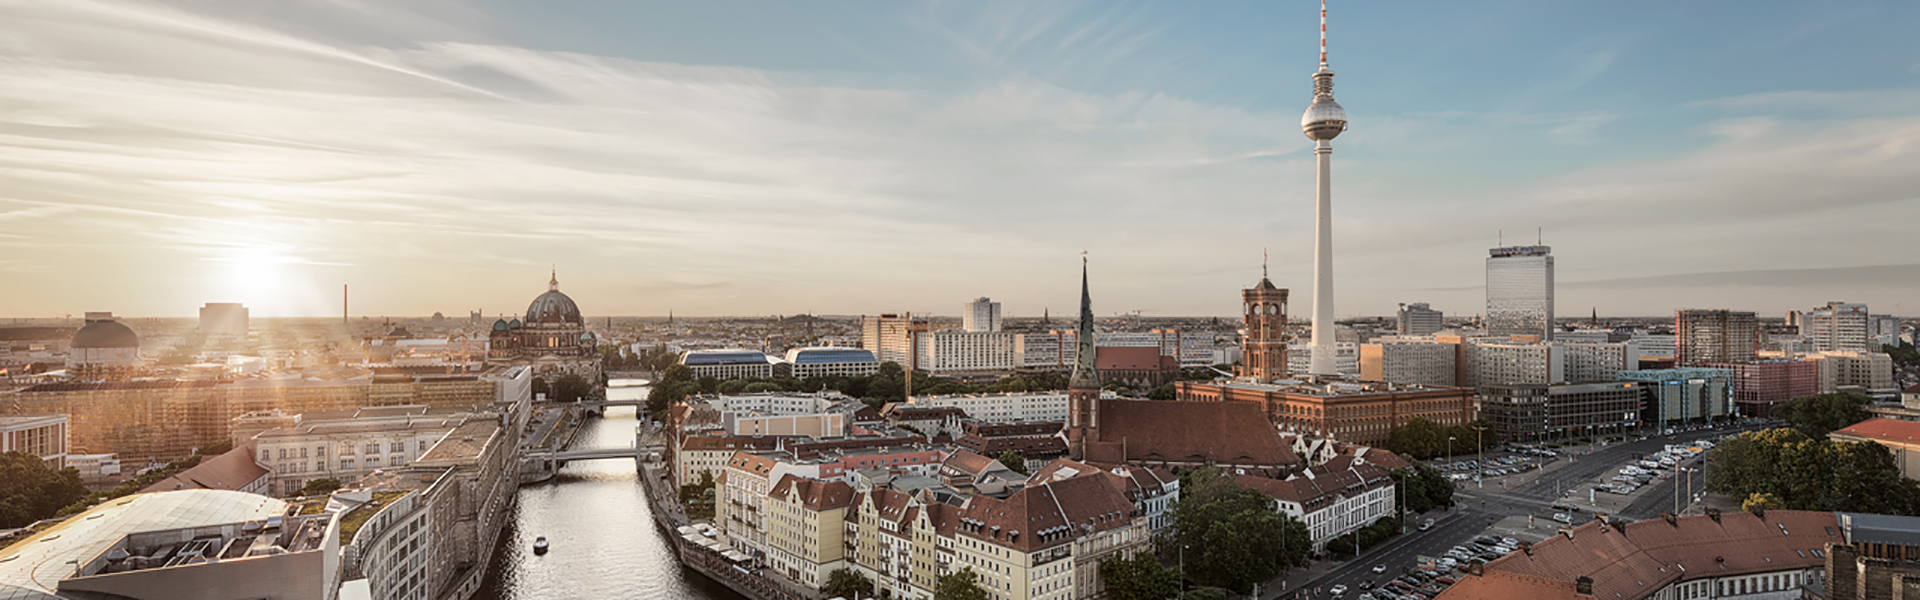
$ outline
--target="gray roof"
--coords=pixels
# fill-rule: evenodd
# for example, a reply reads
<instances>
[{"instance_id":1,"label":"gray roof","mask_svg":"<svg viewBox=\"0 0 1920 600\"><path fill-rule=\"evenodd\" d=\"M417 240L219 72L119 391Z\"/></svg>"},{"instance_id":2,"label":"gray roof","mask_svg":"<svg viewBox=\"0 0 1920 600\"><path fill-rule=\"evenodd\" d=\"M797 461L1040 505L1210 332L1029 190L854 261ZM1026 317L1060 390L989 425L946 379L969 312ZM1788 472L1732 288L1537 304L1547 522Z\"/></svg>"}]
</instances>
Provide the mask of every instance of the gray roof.
<instances>
[{"instance_id":1,"label":"gray roof","mask_svg":"<svg viewBox=\"0 0 1920 600\"><path fill-rule=\"evenodd\" d=\"M1895 516L1875 514L1838 512L1836 515L1844 533L1844 538L1850 543L1871 543L1907 546L1920 546L1920 517Z\"/></svg>"},{"instance_id":2,"label":"gray roof","mask_svg":"<svg viewBox=\"0 0 1920 600\"><path fill-rule=\"evenodd\" d=\"M140 344L138 336L131 328L119 322L110 320L100 320L87 323L74 334L70 344L70 348L137 348Z\"/></svg>"}]
</instances>

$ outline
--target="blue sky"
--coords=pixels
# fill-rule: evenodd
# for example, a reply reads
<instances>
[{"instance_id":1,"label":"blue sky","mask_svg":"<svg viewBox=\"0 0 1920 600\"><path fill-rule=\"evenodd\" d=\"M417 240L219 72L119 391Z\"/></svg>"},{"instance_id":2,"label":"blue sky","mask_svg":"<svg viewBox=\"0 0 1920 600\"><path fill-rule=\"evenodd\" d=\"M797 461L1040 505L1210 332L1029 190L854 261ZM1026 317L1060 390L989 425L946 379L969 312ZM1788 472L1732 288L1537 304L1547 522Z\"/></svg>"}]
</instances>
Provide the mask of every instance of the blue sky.
<instances>
[{"instance_id":1,"label":"blue sky","mask_svg":"<svg viewBox=\"0 0 1920 600\"><path fill-rule=\"evenodd\" d=\"M1124 2L379 2L358 0L0 3L0 281L0 315L47 316L92 310L183 317L204 301L246 301L260 315L331 315L341 283L354 285L356 313L515 312L540 290L550 267L589 314L956 313L964 300L991 295L1016 316L1069 310L1080 250L1090 252L1100 313L1234 314L1267 249L1275 282L1296 292L1295 315L1310 313L1312 154L1298 127L1315 63L1317 5L1309 2L1128 3ZM1481 312L1485 248L1543 234L1558 258L1560 314L1656 315L1695 305L1777 312L1844 299L1903 314L1920 304L1920 264L1911 251L1920 204L1920 4L1891 2L1516 2L1335 2L1330 8L1330 60L1353 127L1334 144L1338 314L1387 314L1397 302L1426 301L1453 315Z\"/></svg>"}]
</instances>

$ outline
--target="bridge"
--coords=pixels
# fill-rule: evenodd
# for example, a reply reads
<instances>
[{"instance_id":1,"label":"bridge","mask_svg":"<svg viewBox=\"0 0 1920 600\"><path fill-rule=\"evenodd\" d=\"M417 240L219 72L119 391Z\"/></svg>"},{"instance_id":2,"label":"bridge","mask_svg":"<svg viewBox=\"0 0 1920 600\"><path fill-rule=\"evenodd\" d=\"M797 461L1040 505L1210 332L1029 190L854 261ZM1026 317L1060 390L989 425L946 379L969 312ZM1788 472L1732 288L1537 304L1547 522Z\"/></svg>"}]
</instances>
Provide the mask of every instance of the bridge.
<instances>
[{"instance_id":1,"label":"bridge","mask_svg":"<svg viewBox=\"0 0 1920 600\"><path fill-rule=\"evenodd\" d=\"M556 467L569 461L618 458L642 460L650 453L664 451L666 446L657 444L644 446L631 446L623 448L608 448L559 451L543 450L529 451L523 456L526 460L541 463L550 463Z\"/></svg>"},{"instance_id":2,"label":"bridge","mask_svg":"<svg viewBox=\"0 0 1920 600\"><path fill-rule=\"evenodd\" d=\"M603 409L609 406L630 406L637 407L644 406L646 400L583 400L577 402L580 406L591 409Z\"/></svg>"}]
</instances>

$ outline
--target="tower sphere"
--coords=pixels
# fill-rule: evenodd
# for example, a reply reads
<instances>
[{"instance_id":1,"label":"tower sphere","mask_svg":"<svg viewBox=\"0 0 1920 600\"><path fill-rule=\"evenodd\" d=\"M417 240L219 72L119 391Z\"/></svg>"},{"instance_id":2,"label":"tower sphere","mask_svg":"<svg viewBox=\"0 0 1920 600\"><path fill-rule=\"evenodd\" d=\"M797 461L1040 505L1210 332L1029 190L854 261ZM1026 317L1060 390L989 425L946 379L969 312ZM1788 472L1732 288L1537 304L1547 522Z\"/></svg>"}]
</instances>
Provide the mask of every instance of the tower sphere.
<instances>
[{"instance_id":1,"label":"tower sphere","mask_svg":"<svg viewBox=\"0 0 1920 600\"><path fill-rule=\"evenodd\" d=\"M1332 140L1348 128L1347 115L1343 108L1333 99L1331 91L1333 73L1324 70L1315 74L1317 92L1314 101L1302 116L1302 128L1305 135L1314 141Z\"/></svg>"}]
</instances>

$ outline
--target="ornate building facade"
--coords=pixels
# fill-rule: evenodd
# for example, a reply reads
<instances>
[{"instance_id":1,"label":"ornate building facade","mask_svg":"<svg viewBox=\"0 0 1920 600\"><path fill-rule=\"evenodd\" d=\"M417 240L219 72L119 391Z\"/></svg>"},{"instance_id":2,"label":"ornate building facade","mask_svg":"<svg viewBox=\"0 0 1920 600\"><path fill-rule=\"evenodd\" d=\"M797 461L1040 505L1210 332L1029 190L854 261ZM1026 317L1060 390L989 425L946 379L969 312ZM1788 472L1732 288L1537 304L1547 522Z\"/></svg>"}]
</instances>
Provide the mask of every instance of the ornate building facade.
<instances>
[{"instance_id":1,"label":"ornate building facade","mask_svg":"<svg viewBox=\"0 0 1920 600\"><path fill-rule=\"evenodd\" d=\"M595 336L587 330L581 311L573 300L558 290L557 274L549 281L549 290L535 298L529 306L524 319L498 320L493 324L489 337L488 363L533 367L535 376L550 380L566 375L580 375L591 383L597 392L602 389L603 370Z\"/></svg>"},{"instance_id":2,"label":"ornate building facade","mask_svg":"<svg viewBox=\"0 0 1920 600\"><path fill-rule=\"evenodd\" d=\"M1263 381L1286 378L1288 374L1288 346L1283 336L1286 323L1286 308L1289 290L1277 288L1265 275L1254 288L1243 290L1244 319L1247 335L1244 344L1244 365L1239 372L1241 376Z\"/></svg>"}]
</instances>

